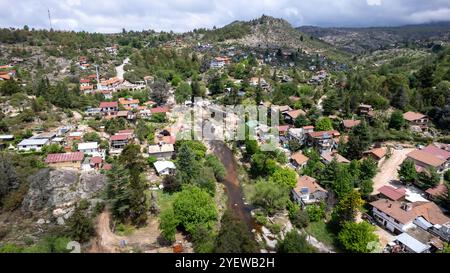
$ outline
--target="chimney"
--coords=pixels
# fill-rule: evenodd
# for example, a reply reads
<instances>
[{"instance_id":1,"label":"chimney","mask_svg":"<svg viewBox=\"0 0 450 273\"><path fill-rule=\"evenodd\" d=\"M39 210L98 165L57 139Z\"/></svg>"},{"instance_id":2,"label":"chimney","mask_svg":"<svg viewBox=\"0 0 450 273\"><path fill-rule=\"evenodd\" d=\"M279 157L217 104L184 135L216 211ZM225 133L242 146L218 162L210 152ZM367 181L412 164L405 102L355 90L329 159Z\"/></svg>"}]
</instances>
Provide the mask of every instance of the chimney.
<instances>
[{"instance_id":1,"label":"chimney","mask_svg":"<svg viewBox=\"0 0 450 273\"><path fill-rule=\"evenodd\" d=\"M410 203L403 203L401 207L403 210L407 211L411 211L412 209L412 204Z\"/></svg>"}]
</instances>

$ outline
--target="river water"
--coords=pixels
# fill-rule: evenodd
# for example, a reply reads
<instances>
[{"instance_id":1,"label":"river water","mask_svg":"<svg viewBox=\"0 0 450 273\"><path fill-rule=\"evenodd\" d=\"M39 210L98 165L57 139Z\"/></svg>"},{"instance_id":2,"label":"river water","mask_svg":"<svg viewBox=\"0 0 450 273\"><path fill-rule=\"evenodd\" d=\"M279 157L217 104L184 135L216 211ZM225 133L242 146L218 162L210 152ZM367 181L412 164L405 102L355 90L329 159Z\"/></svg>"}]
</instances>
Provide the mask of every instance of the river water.
<instances>
[{"instance_id":1,"label":"river water","mask_svg":"<svg viewBox=\"0 0 450 273\"><path fill-rule=\"evenodd\" d=\"M210 146L213 152L221 161L226 168L227 174L223 183L226 187L227 194L228 198L228 205L229 207L239 219L241 219L248 227L251 231L255 226L253 219L251 216L251 207L244 204L243 194L238 177L238 166L235 158L230 148L222 141L212 140L214 141L210 141Z\"/></svg>"}]
</instances>

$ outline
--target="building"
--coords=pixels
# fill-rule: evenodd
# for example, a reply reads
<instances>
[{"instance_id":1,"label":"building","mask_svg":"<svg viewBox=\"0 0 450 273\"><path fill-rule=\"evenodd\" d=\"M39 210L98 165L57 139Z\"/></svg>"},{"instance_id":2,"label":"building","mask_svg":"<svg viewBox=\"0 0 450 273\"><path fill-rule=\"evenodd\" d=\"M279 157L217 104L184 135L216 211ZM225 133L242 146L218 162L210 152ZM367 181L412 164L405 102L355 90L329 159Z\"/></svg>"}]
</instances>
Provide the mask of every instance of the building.
<instances>
[{"instance_id":1,"label":"building","mask_svg":"<svg viewBox=\"0 0 450 273\"><path fill-rule=\"evenodd\" d=\"M149 156L152 156L157 158L158 159L169 159L173 156L174 150L174 145L172 144L161 144L157 145L149 145L148 152Z\"/></svg>"},{"instance_id":2,"label":"building","mask_svg":"<svg viewBox=\"0 0 450 273\"><path fill-rule=\"evenodd\" d=\"M139 107L139 100L131 98L119 98L119 103L127 110L135 109Z\"/></svg>"},{"instance_id":3,"label":"building","mask_svg":"<svg viewBox=\"0 0 450 273\"><path fill-rule=\"evenodd\" d=\"M370 116L371 114L374 110L372 106L370 105L364 104L360 104L358 108L358 113L363 116Z\"/></svg>"},{"instance_id":4,"label":"building","mask_svg":"<svg viewBox=\"0 0 450 273\"><path fill-rule=\"evenodd\" d=\"M333 131L329 131L311 132L307 134L308 138L308 144L313 147L321 154L327 153L331 153L333 149L337 148L338 141L337 139L340 135L339 131L334 130Z\"/></svg>"},{"instance_id":5,"label":"building","mask_svg":"<svg viewBox=\"0 0 450 273\"><path fill-rule=\"evenodd\" d=\"M153 163L156 170L159 175L168 175L173 174L176 168L174 163L171 161L157 161Z\"/></svg>"},{"instance_id":6,"label":"building","mask_svg":"<svg viewBox=\"0 0 450 273\"><path fill-rule=\"evenodd\" d=\"M299 169L304 167L307 163L309 159L308 157L304 155L300 152L297 152L292 154L290 159L291 163L294 167L299 168Z\"/></svg>"},{"instance_id":7,"label":"building","mask_svg":"<svg viewBox=\"0 0 450 273\"><path fill-rule=\"evenodd\" d=\"M406 231L411 228L416 227L416 224L422 227L426 224L429 228L433 227L439 231L442 227L442 226L448 224L450 220L447 216L445 216L439 207L434 202L415 202L413 203L394 201L386 199L380 199L369 204L373 207L372 212L374 217L381 225L395 234L399 234ZM420 220L415 220L421 216Z\"/></svg>"},{"instance_id":8,"label":"building","mask_svg":"<svg viewBox=\"0 0 450 273\"><path fill-rule=\"evenodd\" d=\"M387 152L387 149L382 147L380 148L375 148L365 152L364 153L366 157L372 157L378 164L379 165L385 160Z\"/></svg>"},{"instance_id":9,"label":"building","mask_svg":"<svg viewBox=\"0 0 450 273\"><path fill-rule=\"evenodd\" d=\"M130 136L126 134L117 134L110 137L111 144L111 148L116 149L122 149L128 144L130 140Z\"/></svg>"},{"instance_id":10,"label":"building","mask_svg":"<svg viewBox=\"0 0 450 273\"><path fill-rule=\"evenodd\" d=\"M446 185L442 183L437 186L432 188L427 189L425 192L427 196L427 200L428 199L432 201L438 200L440 198L447 198L448 196L448 189Z\"/></svg>"},{"instance_id":11,"label":"building","mask_svg":"<svg viewBox=\"0 0 450 273\"><path fill-rule=\"evenodd\" d=\"M415 164L416 166L416 170L419 172L423 171L430 167L432 167L436 168L437 172L441 173L445 172L449 165L449 162L443 157L433 153L428 152L425 150L416 150L407 154L407 159L408 159L412 160Z\"/></svg>"},{"instance_id":12,"label":"building","mask_svg":"<svg viewBox=\"0 0 450 273\"><path fill-rule=\"evenodd\" d=\"M335 160L339 163L345 164L349 164L350 162L351 161L347 159L338 153L334 152L335 153L323 153L321 156L322 162L325 164L329 164L334 160Z\"/></svg>"},{"instance_id":13,"label":"building","mask_svg":"<svg viewBox=\"0 0 450 273\"><path fill-rule=\"evenodd\" d=\"M96 169L94 170L99 170L101 167L103 163L103 158L98 156L93 156L95 157L91 157L89 163L91 168Z\"/></svg>"},{"instance_id":14,"label":"building","mask_svg":"<svg viewBox=\"0 0 450 273\"><path fill-rule=\"evenodd\" d=\"M397 236L396 236L393 242L394 245L391 247L391 251L389 252L398 253L430 253L429 249L432 247L428 245L421 242L410 235L406 233L403 233Z\"/></svg>"},{"instance_id":15,"label":"building","mask_svg":"<svg viewBox=\"0 0 450 273\"><path fill-rule=\"evenodd\" d=\"M342 123L342 125L345 131L349 132L353 127L355 127L361 123L361 121L359 120L343 120Z\"/></svg>"},{"instance_id":16,"label":"building","mask_svg":"<svg viewBox=\"0 0 450 273\"><path fill-rule=\"evenodd\" d=\"M70 168L81 169L81 165L84 158L84 154L81 152L75 152L71 153L63 153L51 154L47 155L47 157L45 161L49 166L57 168Z\"/></svg>"},{"instance_id":17,"label":"building","mask_svg":"<svg viewBox=\"0 0 450 273\"><path fill-rule=\"evenodd\" d=\"M116 102L101 102L99 106L100 109L103 114L108 115L114 114L119 110L118 103Z\"/></svg>"},{"instance_id":18,"label":"building","mask_svg":"<svg viewBox=\"0 0 450 273\"><path fill-rule=\"evenodd\" d=\"M84 143L79 143L78 146L78 151L90 156L97 156L100 154L99 151L98 143L96 142L88 142Z\"/></svg>"},{"instance_id":19,"label":"building","mask_svg":"<svg viewBox=\"0 0 450 273\"><path fill-rule=\"evenodd\" d=\"M295 110L293 110L282 113L282 114L284 117L285 121L291 124L293 124L296 119L300 116L306 116L306 114L303 110L299 109Z\"/></svg>"},{"instance_id":20,"label":"building","mask_svg":"<svg viewBox=\"0 0 450 273\"><path fill-rule=\"evenodd\" d=\"M412 129L417 128L417 131L424 131L428 130L428 127L429 119L426 115L419 113L410 111L403 114L404 118L411 127Z\"/></svg>"},{"instance_id":21,"label":"building","mask_svg":"<svg viewBox=\"0 0 450 273\"><path fill-rule=\"evenodd\" d=\"M228 57L217 57L213 59L210 64L210 68L214 69L215 68L221 68L231 63L231 59Z\"/></svg>"},{"instance_id":22,"label":"building","mask_svg":"<svg viewBox=\"0 0 450 273\"><path fill-rule=\"evenodd\" d=\"M328 192L318 184L316 179L308 176L302 176L297 179L297 183L295 187L292 191L292 195L295 202L299 203L301 205L306 205L311 204L318 203L325 200L328 196Z\"/></svg>"},{"instance_id":23,"label":"building","mask_svg":"<svg viewBox=\"0 0 450 273\"><path fill-rule=\"evenodd\" d=\"M394 188L391 186L386 185L378 189L380 199L381 198L385 198L389 199L393 201L404 201L406 196L406 189L404 188Z\"/></svg>"},{"instance_id":24,"label":"building","mask_svg":"<svg viewBox=\"0 0 450 273\"><path fill-rule=\"evenodd\" d=\"M50 141L49 139L40 139L28 138L30 139L25 139L20 142L17 146L19 151L39 151L41 150L43 146L48 145Z\"/></svg>"}]
</instances>

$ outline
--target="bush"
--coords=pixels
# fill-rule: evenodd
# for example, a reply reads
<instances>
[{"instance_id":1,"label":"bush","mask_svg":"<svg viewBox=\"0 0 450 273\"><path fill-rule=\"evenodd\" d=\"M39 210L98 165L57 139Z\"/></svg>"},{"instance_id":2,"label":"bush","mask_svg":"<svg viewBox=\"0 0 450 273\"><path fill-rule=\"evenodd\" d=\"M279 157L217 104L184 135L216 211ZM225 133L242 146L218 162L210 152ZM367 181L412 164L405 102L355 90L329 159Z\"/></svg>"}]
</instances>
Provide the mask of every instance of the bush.
<instances>
[{"instance_id":1,"label":"bush","mask_svg":"<svg viewBox=\"0 0 450 273\"><path fill-rule=\"evenodd\" d=\"M305 228L309 225L310 221L310 219L307 212L304 210L298 210L296 214L294 214L292 219L291 220L292 224L298 228Z\"/></svg>"},{"instance_id":2,"label":"bush","mask_svg":"<svg viewBox=\"0 0 450 273\"><path fill-rule=\"evenodd\" d=\"M325 204L323 203L318 204L320 205L311 205L306 207L307 215L309 216L309 220L312 222L317 222L325 218Z\"/></svg>"}]
</instances>

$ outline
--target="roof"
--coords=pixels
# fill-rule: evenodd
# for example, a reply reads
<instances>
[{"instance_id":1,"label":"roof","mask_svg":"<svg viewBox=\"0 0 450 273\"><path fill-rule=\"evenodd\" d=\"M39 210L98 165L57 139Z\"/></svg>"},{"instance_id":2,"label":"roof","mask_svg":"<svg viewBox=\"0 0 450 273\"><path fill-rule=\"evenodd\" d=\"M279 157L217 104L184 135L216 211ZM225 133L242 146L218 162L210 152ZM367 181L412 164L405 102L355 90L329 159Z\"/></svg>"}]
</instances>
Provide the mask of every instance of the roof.
<instances>
[{"instance_id":1,"label":"roof","mask_svg":"<svg viewBox=\"0 0 450 273\"><path fill-rule=\"evenodd\" d=\"M160 145L150 145L148 149L148 153L151 154L163 152L173 152L174 150L174 145L172 144L164 144Z\"/></svg>"},{"instance_id":2,"label":"roof","mask_svg":"<svg viewBox=\"0 0 450 273\"><path fill-rule=\"evenodd\" d=\"M75 152L71 153L61 153L51 154L47 155L47 157L45 161L45 163L49 164L53 163L68 162L78 161L80 162L82 161L84 157L84 153L80 152Z\"/></svg>"},{"instance_id":3,"label":"roof","mask_svg":"<svg viewBox=\"0 0 450 273\"><path fill-rule=\"evenodd\" d=\"M40 139L28 138L30 139L25 139L21 141L18 145L18 146L22 146L39 145L45 145L50 140L46 139Z\"/></svg>"},{"instance_id":4,"label":"roof","mask_svg":"<svg viewBox=\"0 0 450 273\"><path fill-rule=\"evenodd\" d=\"M91 80L89 79L82 78L81 80L80 78L80 83L90 83Z\"/></svg>"},{"instance_id":5,"label":"roof","mask_svg":"<svg viewBox=\"0 0 450 273\"><path fill-rule=\"evenodd\" d=\"M0 140L10 140L14 139L14 135L0 135Z\"/></svg>"},{"instance_id":6,"label":"roof","mask_svg":"<svg viewBox=\"0 0 450 273\"><path fill-rule=\"evenodd\" d=\"M384 158L382 157L386 156L386 152L387 152L386 148L375 148L366 152L367 153L371 154L373 155L379 159Z\"/></svg>"},{"instance_id":7,"label":"roof","mask_svg":"<svg viewBox=\"0 0 450 273\"><path fill-rule=\"evenodd\" d=\"M412 112L410 111L405 113L404 112L403 116L405 120L409 121L413 121L425 118L426 116L424 114L416 112Z\"/></svg>"},{"instance_id":8,"label":"roof","mask_svg":"<svg viewBox=\"0 0 450 273\"><path fill-rule=\"evenodd\" d=\"M378 189L378 190L381 194L394 201L396 201L402 199L406 194L404 188L402 188L396 189L390 186L386 185Z\"/></svg>"},{"instance_id":9,"label":"roof","mask_svg":"<svg viewBox=\"0 0 450 273\"><path fill-rule=\"evenodd\" d=\"M417 240L413 237L406 233L403 233L399 235L394 238L401 243L406 246L414 252L417 253L421 253L425 251L431 247L429 246L424 244Z\"/></svg>"},{"instance_id":10,"label":"roof","mask_svg":"<svg viewBox=\"0 0 450 273\"><path fill-rule=\"evenodd\" d=\"M426 192L427 193L432 196L434 197L445 196L448 194L448 190L445 184L439 184L438 186L431 188L427 189Z\"/></svg>"},{"instance_id":11,"label":"roof","mask_svg":"<svg viewBox=\"0 0 450 273\"><path fill-rule=\"evenodd\" d=\"M435 156L444 160L448 160L450 157L450 152L443 149L437 147L431 144L426 147L427 148L422 149L422 151L435 155Z\"/></svg>"},{"instance_id":12,"label":"roof","mask_svg":"<svg viewBox=\"0 0 450 273\"><path fill-rule=\"evenodd\" d=\"M10 80L11 78L11 76L7 74L3 75L0 75L0 78L6 80Z\"/></svg>"},{"instance_id":13,"label":"roof","mask_svg":"<svg viewBox=\"0 0 450 273\"><path fill-rule=\"evenodd\" d=\"M157 161L153 163L155 168L156 169L158 173L160 173L166 169L168 168L171 169L176 169L175 164L173 162L169 161Z\"/></svg>"},{"instance_id":14,"label":"roof","mask_svg":"<svg viewBox=\"0 0 450 273\"><path fill-rule=\"evenodd\" d=\"M125 110L123 111L118 111L116 116L121 117L127 117L129 113L130 112Z\"/></svg>"},{"instance_id":15,"label":"roof","mask_svg":"<svg viewBox=\"0 0 450 273\"><path fill-rule=\"evenodd\" d=\"M116 102L101 102L99 106L99 108L109 108L118 107L118 103Z\"/></svg>"},{"instance_id":16,"label":"roof","mask_svg":"<svg viewBox=\"0 0 450 273\"><path fill-rule=\"evenodd\" d=\"M94 156L96 157L92 157L90 160L90 164L101 164L103 161L102 157Z\"/></svg>"},{"instance_id":17,"label":"roof","mask_svg":"<svg viewBox=\"0 0 450 273\"><path fill-rule=\"evenodd\" d=\"M443 214L442 210L433 202L415 202L417 203L412 203L415 205L413 209L416 215L417 216L421 216L434 225L438 224L442 225L449 222L450 218L449 218Z\"/></svg>"},{"instance_id":18,"label":"roof","mask_svg":"<svg viewBox=\"0 0 450 273\"><path fill-rule=\"evenodd\" d=\"M303 126L302 128L305 130L313 130L315 127L311 125L309 126Z\"/></svg>"},{"instance_id":19,"label":"roof","mask_svg":"<svg viewBox=\"0 0 450 273\"><path fill-rule=\"evenodd\" d=\"M69 137L81 137L83 134L83 132L71 132L70 134L69 132Z\"/></svg>"},{"instance_id":20,"label":"roof","mask_svg":"<svg viewBox=\"0 0 450 273\"><path fill-rule=\"evenodd\" d=\"M417 217L412 209L408 211L404 210L402 207L402 203L397 201L393 201L386 199L380 199L369 204L373 205L372 206L390 216L398 221L403 224L406 224L412 221Z\"/></svg>"},{"instance_id":21,"label":"roof","mask_svg":"<svg viewBox=\"0 0 450 273\"><path fill-rule=\"evenodd\" d=\"M446 160L439 157L435 155L422 150L416 150L407 154L407 157L412 159L423 163L427 165L435 167L439 167L440 166L446 162Z\"/></svg>"},{"instance_id":22,"label":"roof","mask_svg":"<svg viewBox=\"0 0 450 273\"><path fill-rule=\"evenodd\" d=\"M338 163L350 163L350 161L341 155L337 153L331 154L332 153L328 153L326 154L322 154L324 155L320 156L328 162L330 162L334 159L336 159Z\"/></svg>"},{"instance_id":23,"label":"roof","mask_svg":"<svg viewBox=\"0 0 450 273\"><path fill-rule=\"evenodd\" d=\"M151 113L165 113L169 111L168 107L155 107L157 108L152 108L150 109Z\"/></svg>"},{"instance_id":24,"label":"roof","mask_svg":"<svg viewBox=\"0 0 450 273\"><path fill-rule=\"evenodd\" d=\"M134 130L132 129L127 129L123 130L119 130L117 134L134 134Z\"/></svg>"},{"instance_id":25,"label":"roof","mask_svg":"<svg viewBox=\"0 0 450 273\"><path fill-rule=\"evenodd\" d=\"M125 105L135 104L139 104L140 103L139 100L135 99L131 99L119 98L119 103Z\"/></svg>"},{"instance_id":26,"label":"roof","mask_svg":"<svg viewBox=\"0 0 450 273\"><path fill-rule=\"evenodd\" d=\"M96 142L87 142L85 143L79 143L78 146L78 150L83 150L94 149L98 149L98 143Z\"/></svg>"},{"instance_id":27,"label":"roof","mask_svg":"<svg viewBox=\"0 0 450 273\"><path fill-rule=\"evenodd\" d=\"M291 157L297 164L301 165L307 162L309 159L308 157L304 155L300 152L296 152L291 155Z\"/></svg>"},{"instance_id":28,"label":"roof","mask_svg":"<svg viewBox=\"0 0 450 273\"><path fill-rule=\"evenodd\" d=\"M308 188L308 193L310 194L318 191L327 192L327 190L326 190L320 186L317 182L317 180L309 176L305 175L306 176L302 176L297 179L297 183L294 189L293 189L297 194L302 195L302 188Z\"/></svg>"},{"instance_id":29,"label":"roof","mask_svg":"<svg viewBox=\"0 0 450 273\"><path fill-rule=\"evenodd\" d=\"M103 164L102 169L105 170L111 170L112 169L112 165L110 164Z\"/></svg>"},{"instance_id":30,"label":"roof","mask_svg":"<svg viewBox=\"0 0 450 273\"><path fill-rule=\"evenodd\" d=\"M343 120L343 126L346 128L351 128L356 126L360 124L362 122L359 120Z\"/></svg>"},{"instance_id":31,"label":"roof","mask_svg":"<svg viewBox=\"0 0 450 273\"><path fill-rule=\"evenodd\" d=\"M340 133L338 131L334 130L330 131L326 131L310 132L309 135L314 138L322 138L326 136L327 134L329 137L333 137L340 136Z\"/></svg>"},{"instance_id":32,"label":"roof","mask_svg":"<svg viewBox=\"0 0 450 273\"><path fill-rule=\"evenodd\" d=\"M279 133L280 132L285 132L289 130L290 126L291 125L282 125L278 126Z\"/></svg>"},{"instance_id":33,"label":"roof","mask_svg":"<svg viewBox=\"0 0 450 273\"><path fill-rule=\"evenodd\" d=\"M128 134L117 134L110 137L111 142L112 141L115 141L126 140L130 137L129 136Z\"/></svg>"},{"instance_id":34,"label":"roof","mask_svg":"<svg viewBox=\"0 0 450 273\"><path fill-rule=\"evenodd\" d=\"M306 114L303 110L299 109L295 110L293 110L286 113L286 115L287 115L293 118L294 119L295 119L301 115L306 115Z\"/></svg>"}]
</instances>

